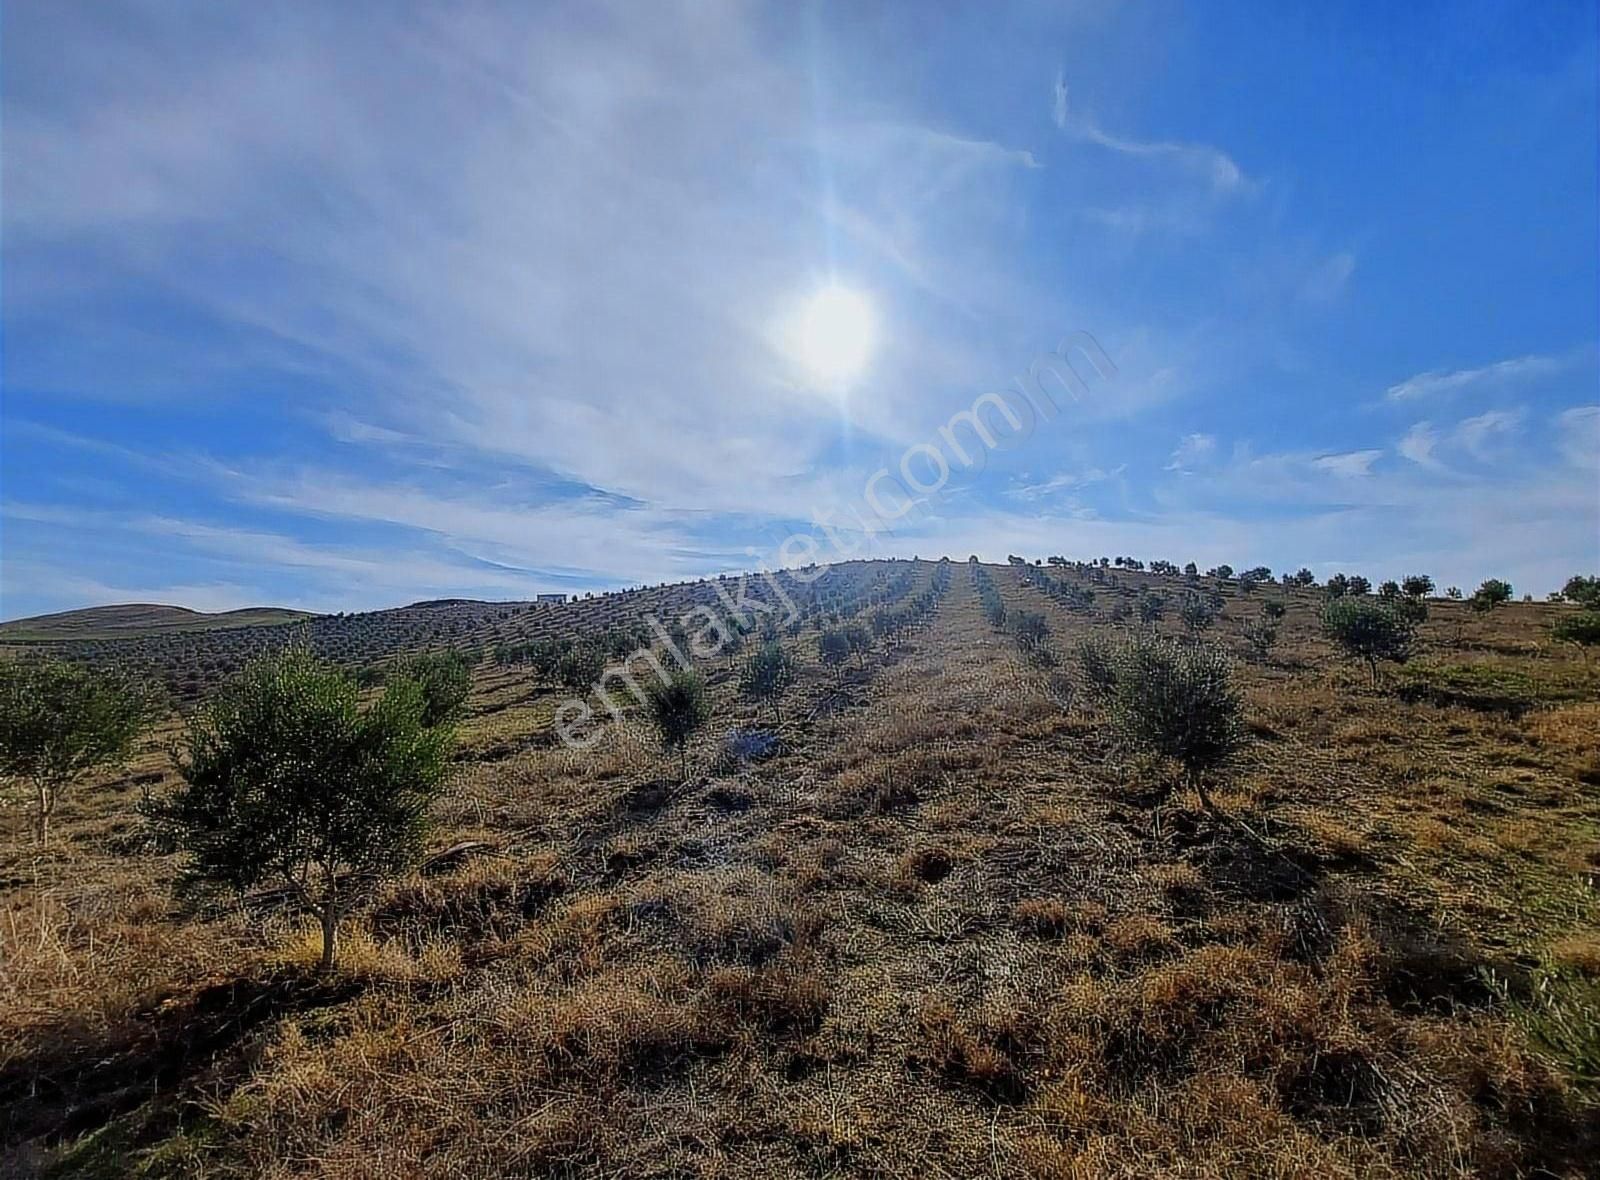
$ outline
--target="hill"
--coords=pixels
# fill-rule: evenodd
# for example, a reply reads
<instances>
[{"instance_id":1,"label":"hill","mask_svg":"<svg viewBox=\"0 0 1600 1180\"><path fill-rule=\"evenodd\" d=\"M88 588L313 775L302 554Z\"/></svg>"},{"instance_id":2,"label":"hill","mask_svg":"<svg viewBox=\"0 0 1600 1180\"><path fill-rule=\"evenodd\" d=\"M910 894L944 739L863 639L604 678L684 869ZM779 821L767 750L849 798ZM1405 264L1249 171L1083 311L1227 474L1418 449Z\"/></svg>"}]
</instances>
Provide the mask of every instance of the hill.
<instances>
[{"instance_id":1,"label":"hill","mask_svg":"<svg viewBox=\"0 0 1600 1180\"><path fill-rule=\"evenodd\" d=\"M1484 613L1433 600L1411 661L1374 679L1323 639L1320 589L1113 570L917 562L851 562L784 586L796 609L776 630L798 665L779 720L739 689L748 649L694 657L707 678L713 724L694 746L687 782L632 704L597 711L583 749L557 741L552 718L573 693L522 651L526 641L614 635L647 610L686 612L720 598L716 583L689 583L563 605L475 604L370 617L326 642L477 646L455 771L421 867L369 893L344 935L340 973L316 977L316 932L271 893L244 909L172 902L178 858L143 836L132 809L142 790L167 790L177 718L148 735L135 764L67 796L45 854L29 845L23 808L0 810L0 1165L54 1175L416 1175L1585 1176L1596 1156L1600 1010L1600 672L1545 636L1560 607L1515 602ZM1200 800L1175 769L1123 747L1081 646L1150 632L1226 652L1247 740ZM859 621L871 640L843 662L823 662L821 635ZM209 668L222 631L177 658ZM1281 606L1276 645L1251 642ZM1219 608L1200 628L1190 596Z\"/></svg>"},{"instance_id":2,"label":"hill","mask_svg":"<svg viewBox=\"0 0 1600 1180\"><path fill-rule=\"evenodd\" d=\"M270 607L252 607L212 613L201 612L178 606L155 604L122 604L87 608L32 617L0 623L0 642L39 643L136 638L152 635L278 625L314 617L309 612Z\"/></svg>"}]
</instances>

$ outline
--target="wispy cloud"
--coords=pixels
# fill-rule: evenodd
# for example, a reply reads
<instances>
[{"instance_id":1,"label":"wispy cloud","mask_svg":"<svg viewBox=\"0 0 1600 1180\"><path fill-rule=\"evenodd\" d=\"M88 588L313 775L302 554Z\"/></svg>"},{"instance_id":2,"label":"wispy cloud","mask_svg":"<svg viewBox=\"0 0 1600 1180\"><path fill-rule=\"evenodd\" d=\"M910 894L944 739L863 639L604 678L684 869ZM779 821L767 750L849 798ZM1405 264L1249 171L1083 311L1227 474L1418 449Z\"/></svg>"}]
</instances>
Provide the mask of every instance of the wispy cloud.
<instances>
[{"instance_id":1,"label":"wispy cloud","mask_svg":"<svg viewBox=\"0 0 1600 1180\"><path fill-rule=\"evenodd\" d=\"M1187 474L1211 461L1216 453L1216 440L1214 436L1204 433L1191 433L1183 438L1172 453L1165 470Z\"/></svg>"},{"instance_id":2,"label":"wispy cloud","mask_svg":"<svg viewBox=\"0 0 1600 1180\"><path fill-rule=\"evenodd\" d=\"M1343 479L1351 479L1369 476L1374 462L1385 453L1379 449L1365 449L1357 451L1322 455L1315 458L1310 462L1313 468L1324 471Z\"/></svg>"},{"instance_id":3,"label":"wispy cloud","mask_svg":"<svg viewBox=\"0 0 1600 1180\"><path fill-rule=\"evenodd\" d=\"M1561 373L1567 366L1563 359L1547 355L1526 355L1475 368L1451 370L1433 370L1415 375L1387 388L1386 397L1394 401L1416 400L1456 394L1468 391L1497 391Z\"/></svg>"}]
</instances>

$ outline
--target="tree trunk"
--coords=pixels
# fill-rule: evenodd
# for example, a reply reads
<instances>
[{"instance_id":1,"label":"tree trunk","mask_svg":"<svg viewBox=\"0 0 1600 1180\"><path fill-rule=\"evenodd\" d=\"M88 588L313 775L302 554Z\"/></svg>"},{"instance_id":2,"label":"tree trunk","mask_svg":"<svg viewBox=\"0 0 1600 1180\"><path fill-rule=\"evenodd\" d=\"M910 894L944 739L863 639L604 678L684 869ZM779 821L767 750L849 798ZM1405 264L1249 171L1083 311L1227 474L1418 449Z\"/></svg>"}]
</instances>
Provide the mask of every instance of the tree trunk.
<instances>
[{"instance_id":1,"label":"tree trunk","mask_svg":"<svg viewBox=\"0 0 1600 1180\"><path fill-rule=\"evenodd\" d=\"M1198 772L1191 772L1190 777L1191 784L1204 808L1209 812L1215 813L1217 809L1203 783L1202 775Z\"/></svg>"},{"instance_id":2,"label":"tree trunk","mask_svg":"<svg viewBox=\"0 0 1600 1180\"><path fill-rule=\"evenodd\" d=\"M337 940L337 911L330 901L322 909L320 913L323 939L321 960L319 970L324 974L331 972L334 966Z\"/></svg>"},{"instance_id":3,"label":"tree trunk","mask_svg":"<svg viewBox=\"0 0 1600 1180\"><path fill-rule=\"evenodd\" d=\"M35 833L38 846L43 847L47 844L49 831L49 820L52 802L51 796L45 784L41 781L36 783L37 808Z\"/></svg>"},{"instance_id":4,"label":"tree trunk","mask_svg":"<svg viewBox=\"0 0 1600 1180\"><path fill-rule=\"evenodd\" d=\"M687 742L680 744L681 781L686 783L688 779L687 764Z\"/></svg>"}]
</instances>

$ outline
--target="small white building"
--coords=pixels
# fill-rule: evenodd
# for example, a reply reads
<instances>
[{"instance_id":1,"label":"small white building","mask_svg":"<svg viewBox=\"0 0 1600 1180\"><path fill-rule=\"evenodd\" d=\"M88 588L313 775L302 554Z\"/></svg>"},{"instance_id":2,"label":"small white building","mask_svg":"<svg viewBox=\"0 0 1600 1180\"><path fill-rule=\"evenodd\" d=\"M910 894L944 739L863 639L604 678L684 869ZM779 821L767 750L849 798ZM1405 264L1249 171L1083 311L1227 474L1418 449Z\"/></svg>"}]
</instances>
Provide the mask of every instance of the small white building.
<instances>
[{"instance_id":1,"label":"small white building","mask_svg":"<svg viewBox=\"0 0 1600 1180\"><path fill-rule=\"evenodd\" d=\"M564 604L567 600L567 595L564 593L541 593L536 595L535 601L539 603L547 603Z\"/></svg>"}]
</instances>

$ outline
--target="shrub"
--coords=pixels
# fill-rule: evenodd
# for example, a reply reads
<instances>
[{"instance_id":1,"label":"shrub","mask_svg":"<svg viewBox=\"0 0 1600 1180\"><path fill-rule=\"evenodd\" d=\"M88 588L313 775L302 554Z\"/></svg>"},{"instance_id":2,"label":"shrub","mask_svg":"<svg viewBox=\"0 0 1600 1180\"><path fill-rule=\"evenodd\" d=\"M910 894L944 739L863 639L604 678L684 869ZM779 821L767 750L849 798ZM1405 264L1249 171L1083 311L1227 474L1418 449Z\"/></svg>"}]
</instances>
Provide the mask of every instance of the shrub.
<instances>
[{"instance_id":1,"label":"shrub","mask_svg":"<svg viewBox=\"0 0 1600 1180\"><path fill-rule=\"evenodd\" d=\"M86 773L126 757L133 739L153 709L149 696L130 682L68 663L0 660L0 777L27 782L34 796L35 840L42 846L48 841L49 821L62 795Z\"/></svg>"},{"instance_id":2,"label":"shrub","mask_svg":"<svg viewBox=\"0 0 1600 1180\"><path fill-rule=\"evenodd\" d=\"M1600 576L1587 576L1577 575L1568 579L1561 593L1564 600L1593 609L1600 609Z\"/></svg>"},{"instance_id":3,"label":"shrub","mask_svg":"<svg viewBox=\"0 0 1600 1180\"><path fill-rule=\"evenodd\" d=\"M1489 612L1501 604L1510 600L1514 593L1511 584L1502 580L1490 578L1484 581L1474 593L1469 603L1473 610L1481 612Z\"/></svg>"},{"instance_id":4,"label":"shrub","mask_svg":"<svg viewBox=\"0 0 1600 1180\"><path fill-rule=\"evenodd\" d=\"M646 693L647 710L665 750L678 750L683 780L688 778L687 749L692 738L710 720L710 706L703 679L697 672L682 670L674 673L664 682L652 682Z\"/></svg>"},{"instance_id":5,"label":"shrub","mask_svg":"<svg viewBox=\"0 0 1600 1180\"><path fill-rule=\"evenodd\" d=\"M1024 610L1016 612L1013 617L1013 630L1016 642L1021 651L1028 653L1046 642L1050 633L1049 626L1043 615L1037 612Z\"/></svg>"},{"instance_id":6,"label":"shrub","mask_svg":"<svg viewBox=\"0 0 1600 1180\"><path fill-rule=\"evenodd\" d=\"M1141 623L1151 627L1161 620L1164 615L1166 607L1166 600L1164 596L1147 590L1139 597L1137 609Z\"/></svg>"},{"instance_id":7,"label":"shrub","mask_svg":"<svg viewBox=\"0 0 1600 1180\"><path fill-rule=\"evenodd\" d=\"M1348 655L1366 660L1375 686L1378 679L1378 661L1404 662L1409 656L1414 636L1414 623L1397 610L1378 602L1345 597L1329 602L1322 613L1323 632Z\"/></svg>"},{"instance_id":8,"label":"shrub","mask_svg":"<svg viewBox=\"0 0 1600 1180\"><path fill-rule=\"evenodd\" d=\"M393 675L415 682L421 688L425 705L423 723L430 726L458 720L471 686L471 675L467 660L459 652L450 651L413 656L400 664Z\"/></svg>"},{"instance_id":9,"label":"shrub","mask_svg":"<svg viewBox=\"0 0 1600 1180\"><path fill-rule=\"evenodd\" d=\"M1280 620L1286 615L1286 605L1280 600L1269 600L1262 603L1262 613L1265 618L1273 620Z\"/></svg>"},{"instance_id":10,"label":"shrub","mask_svg":"<svg viewBox=\"0 0 1600 1180\"><path fill-rule=\"evenodd\" d=\"M1196 635L1212 626L1220 612L1215 602L1195 593L1185 593L1180 601L1179 615L1185 627L1191 634Z\"/></svg>"},{"instance_id":11,"label":"shrub","mask_svg":"<svg viewBox=\"0 0 1600 1180\"><path fill-rule=\"evenodd\" d=\"M844 628L844 634L849 650L858 658L858 666L864 668L865 655L872 649L873 640L869 628L859 623L851 623Z\"/></svg>"},{"instance_id":12,"label":"shrub","mask_svg":"<svg viewBox=\"0 0 1600 1180\"><path fill-rule=\"evenodd\" d=\"M1109 698L1116 688L1115 654L1110 644L1097 635L1082 639L1073 650L1092 696L1103 700Z\"/></svg>"},{"instance_id":13,"label":"shrub","mask_svg":"<svg viewBox=\"0 0 1600 1180\"><path fill-rule=\"evenodd\" d=\"M782 696L794 683L796 676L795 664L792 656L777 642L770 641L763 644L747 661L740 680L741 693L749 699L766 702L773 710L774 719L781 723L780 701Z\"/></svg>"},{"instance_id":14,"label":"shrub","mask_svg":"<svg viewBox=\"0 0 1600 1180\"><path fill-rule=\"evenodd\" d=\"M1264 661L1268 659L1278 637L1278 627L1264 618L1245 629L1244 636L1254 657L1259 660Z\"/></svg>"},{"instance_id":15,"label":"shrub","mask_svg":"<svg viewBox=\"0 0 1600 1180\"><path fill-rule=\"evenodd\" d=\"M212 884L243 891L268 881L283 886L322 923L322 969L334 965L339 923L357 900L355 883L381 879L415 861L428 829L428 813L447 772L451 733L448 725L427 726L424 689L409 679L392 680L377 700L363 708L356 684L340 670L298 649L256 662L208 708L192 719L179 766L184 785L164 800L146 799L144 810L167 840L190 855L180 879L185 885Z\"/></svg>"},{"instance_id":16,"label":"shrub","mask_svg":"<svg viewBox=\"0 0 1600 1180\"><path fill-rule=\"evenodd\" d=\"M1402 591L1409 597L1416 598L1424 598L1432 594L1435 587L1433 580L1430 576L1423 574L1419 575L1407 575L1401 582Z\"/></svg>"},{"instance_id":17,"label":"shrub","mask_svg":"<svg viewBox=\"0 0 1600 1180\"><path fill-rule=\"evenodd\" d=\"M850 642L844 631L836 629L828 629L820 633L818 637L819 658L824 665L837 669L841 667L847 659L851 650Z\"/></svg>"},{"instance_id":18,"label":"shrub","mask_svg":"<svg viewBox=\"0 0 1600 1180\"><path fill-rule=\"evenodd\" d=\"M1560 642L1571 643L1580 646L1587 661L1587 649L1600 643L1600 610L1585 610L1559 619L1551 628L1551 637Z\"/></svg>"},{"instance_id":19,"label":"shrub","mask_svg":"<svg viewBox=\"0 0 1600 1180\"><path fill-rule=\"evenodd\" d=\"M1132 746L1175 761L1183 767L1187 781L1208 809L1214 807L1203 785L1203 775L1226 760L1243 742L1240 698L1232 683L1230 663L1225 655L1213 647L1144 636L1120 646L1113 660L1115 684L1111 699L1114 724L1120 737Z\"/></svg>"},{"instance_id":20,"label":"shrub","mask_svg":"<svg viewBox=\"0 0 1600 1180\"><path fill-rule=\"evenodd\" d=\"M556 670L557 677L565 688L577 692L586 692L601 679L605 668L605 655L598 647L586 643L573 646L560 656Z\"/></svg>"}]
</instances>

